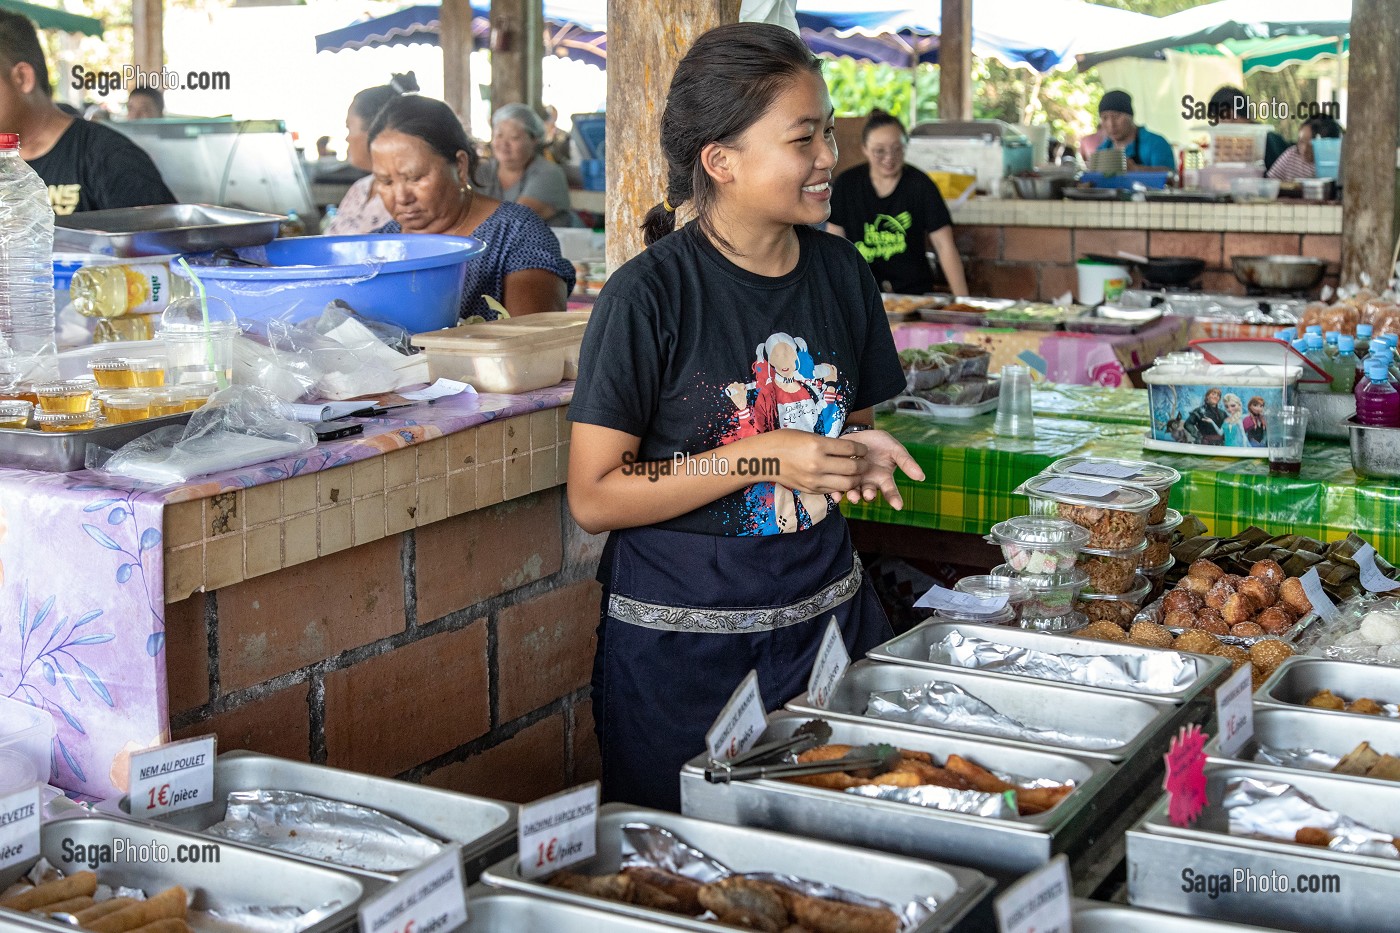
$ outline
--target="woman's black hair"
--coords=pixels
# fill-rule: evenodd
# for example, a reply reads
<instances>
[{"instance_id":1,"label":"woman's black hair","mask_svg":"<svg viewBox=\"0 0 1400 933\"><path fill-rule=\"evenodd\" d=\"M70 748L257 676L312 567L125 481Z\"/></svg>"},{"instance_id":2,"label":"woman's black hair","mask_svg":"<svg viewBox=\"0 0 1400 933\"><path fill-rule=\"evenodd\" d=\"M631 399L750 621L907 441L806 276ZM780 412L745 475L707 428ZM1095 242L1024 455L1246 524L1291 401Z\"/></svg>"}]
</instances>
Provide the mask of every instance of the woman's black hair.
<instances>
[{"instance_id":1,"label":"woman's black hair","mask_svg":"<svg viewBox=\"0 0 1400 933\"><path fill-rule=\"evenodd\" d=\"M353 97L349 109L367 125L371 124L384 106L394 99L404 94L417 92L419 88L414 72L403 74L393 74L389 84L368 88L359 92Z\"/></svg>"},{"instance_id":2,"label":"woman's black hair","mask_svg":"<svg viewBox=\"0 0 1400 933\"><path fill-rule=\"evenodd\" d=\"M1331 117L1322 115L1312 117L1303 124L1312 129L1313 138L1341 138L1344 132L1342 127L1338 121Z\"/></svg>"},{"instance_id":3,"label":"woman's black hair","mask_svg":"<svg viewBox=\"0 0 1400 933\"><path fill-rule=\"evenodd\" d=\"M712 143L732 146L746 129L762 118L782 91L799 75L821 75L821 64L796 34L775 24L736 23L717 27L700 36L679 64L669 88L661 126L661 144L668 168L665 200L648 211L642 226L647 246L675 230L675 208L689 200L702 230L723 248L732 248L714 229L711 218L716 188L701 163L701 151Z\"/></svg>"},{"instance_id":4,"label":"woman's black hair","mask_svg":"<svg viewBox=\"0 0 1400 933\"><path fill-rule=\"evenodd\" d=\"M903 125L898 119L883 109L875 108L870 113L862 130L862 144L866 143L871 132L882 127L893 125L898 127L902 138L907 142L908 134Z\"/></svg>"},{"instance_id":5,"label":"woman's black hair","mask_svg":"<svg viewBox=\"0 0 1400 933\"><path fill-rule=\"evenodd\" d=\"M458 152L465 152L467 156L469 178L462 181L469 182L475 179L479 161L475 146L455 113L444 102L414 94L408 94L391 99L377 114L368 132L368 140L371 145L382 132L393 131L421 139L447 162L455 166Z\"/></svg>"}]
</instances>

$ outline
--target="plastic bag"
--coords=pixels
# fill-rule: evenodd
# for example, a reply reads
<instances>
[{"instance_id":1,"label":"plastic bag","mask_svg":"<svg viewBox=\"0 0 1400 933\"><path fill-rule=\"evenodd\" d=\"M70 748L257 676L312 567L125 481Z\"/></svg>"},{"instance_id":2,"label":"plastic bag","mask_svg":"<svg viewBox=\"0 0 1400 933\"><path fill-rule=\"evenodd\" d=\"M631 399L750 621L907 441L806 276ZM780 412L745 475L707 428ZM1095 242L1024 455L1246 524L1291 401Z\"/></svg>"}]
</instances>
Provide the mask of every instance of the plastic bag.
<instances>
[{"instance_id":1,"label":"plastic bag","mask_svg":"<svg viewBox=\"0 0 1400 933\"><path fill-rule=\"evenodd\" d=\"M162 485L186 482L193 477L235 469L304 452L316 446L317 440L313 428L284 417L279 400L270 391L250 386L234 386L219 392L191 416L188 425L163 428L133 440L100 463L101 452L90 445L86 463L89 469Z\"/></svg>"},{"instance_id":2,"label":"plastic bag","mask_svg":"<svg viewBox=\"0 0 1400 933\"><path fill-rule=\"evenodd\" d=\"M295 321L285 318L268 321L266 340L275 354L265 358L264 365L282 365L296 381L303 383L314 378L302 397L344 399L388 392L405 386L428 381L426 356L407 356L410 337L402 328L370 321L357 315L342 302L329 303L321 314L313 318ZM285 379L268 376L287 391L291 388ZM288 401L285 391L277 391L278 395Z\"/></svg>"}]
</instances>

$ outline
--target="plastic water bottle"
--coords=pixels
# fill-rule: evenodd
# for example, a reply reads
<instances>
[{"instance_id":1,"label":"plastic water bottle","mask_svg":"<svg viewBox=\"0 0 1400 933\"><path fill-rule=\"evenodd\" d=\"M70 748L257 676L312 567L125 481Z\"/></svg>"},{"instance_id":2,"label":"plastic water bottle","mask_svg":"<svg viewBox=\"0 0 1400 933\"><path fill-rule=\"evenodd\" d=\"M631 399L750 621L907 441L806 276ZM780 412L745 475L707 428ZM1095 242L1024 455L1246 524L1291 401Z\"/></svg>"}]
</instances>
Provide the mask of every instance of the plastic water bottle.
<instances>
[{"instance_id":1,"label":"plastic water bottle","mask_svg":"<svg viewBox=\"0 0 1400 933\"><path fill-rule=\"evenodd\" d=\"M1331 391L1335 393L1351 393L1354 389L1356 375L1356 363L1354 351L1354 339L1349 335L1341 334L1338 340L1338 351L1336 356L1331 362L1331 367L1330 371L1332 375Z\"/></svg>"},{"instance_id":2,"label":"plastic water bottle","mask_svg":"<svg viewBox=\"0 0 1400 933\"><path fill-rule=\"evenodd\" d=\"M1360 362L1364 360L1369 351L1373 330L1373 326L1369 324L1358 324L1356 328L1355 343L1355 354Z\"/></svg>"},{"instance_id":3,"label":"plastic water bottle","mask_svg":"<svg viewBox=\"0 0 1400 933\"><path fill-rule=\"evenodd\" d=\"M53 269L52 264L54 217L46 185L21 156L18 134L0 133L0 340L14 356L22 360L21 368L36 377L52 366L56 351Z\"/></svg>"},{"instance_id":4,"label":"plastic water bottle","mask_svg":"<svg viewBox=\"0 0 1400 933\"><path fill-rule=\"evenodd\" d=\"M1357 391L1357 419L1361 424L1382 427L1400 427L1400 393L1390 384L1386 370L1378 361L1371 361L1366 368L1366 379Z\"/></svg>"},{"instance_id":5,"label":"plastic water bottle","mask_svg":"<svg viewBox=\"0 0 1400 933\"><path fill-rule=\"evenodd\" d=\"M1292 328L1288 328L1276 331L1273 338L1291 344L1296 338L1296 329Z\"/></svg>"},{"instance_id":6,"label":"plastic water bottle","mask_svg":"<svg viewBox=\"0 0 1400 933\"><path fill-rule=\"evenodd\" d=\"M338 213L338 205L327 205L325 212L319 227L319 231L322 235L326 235L329 229L336 218Z\"/></svg>"},{"instance_id":7,"label":"plastic water bottle","mask_svg":"<svg viewBox=\"0 0 1400 933\"><path fill-rule=\"evenodd\" d=\"M1324 333L1321 325L1308 325L1304 336L1308 335L1317 334L1320 336Z\"/></svg>"},{"instance_id":8,"label":"plastic water bottle","mask_svg":"<svg viewBox=\"0 0 1400 933\"><path fill-rule=\"evenodd\" d=\"M1331 331L1325 333L1325 344L1324 349L1326 354L1329 359L1335 359L1338 351L1338 341L1341 333L1335 331Z\"/></svg>"},{"instance_id":9,"label":"plastic water bottle","mask_svg":"<svg viewBox=\"0 0 1400 933\"><path fill-rule=\"evenodd\" d=\"M1307 342L1306 337L1300 337L1292 341L1292 348L1301 355L1306 355L1307 347Z\"/></svg>"}]
</instances>

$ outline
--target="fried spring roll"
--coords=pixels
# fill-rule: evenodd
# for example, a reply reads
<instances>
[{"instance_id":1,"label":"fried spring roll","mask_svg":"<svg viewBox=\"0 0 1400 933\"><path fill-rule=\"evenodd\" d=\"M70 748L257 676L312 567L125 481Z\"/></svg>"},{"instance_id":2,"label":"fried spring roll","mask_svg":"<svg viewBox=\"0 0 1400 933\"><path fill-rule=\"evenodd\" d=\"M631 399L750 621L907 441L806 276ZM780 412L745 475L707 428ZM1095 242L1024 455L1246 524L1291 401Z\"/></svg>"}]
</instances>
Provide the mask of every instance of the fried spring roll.
<instances>
[{"instance_id":1,"label":"fried spring roll","mask_svg":"<svg viewBox=\"0 0 1400 933\"><path fill-rule=\"evenodd\" d=\"M28 911L77 897L94 895L98 879L93 871L82 871L64 878L41 884L1 901L0 905L19 911Z\"/></svg>"},{"instance_id":2,"label":"fried spring roll","mask_svg":"<svg viewBox=\"0 0 1400 933\"><path fill-rule=\"evenodd\" d=\"M144 901L140 901L99 918L86 926L94 933L130 933L139 928L163 919L184 919L187 908L187 896L183 887L173 886Z\"/></svg>"},{"instance_id":3,"label":"fried spring roll","mask_svg":"<svg viewBox=\"0 0 1400 933\"><path fill-rule=\"evenodd\" d=\"M38 910L45 914L64 913L75 914L80 911L93 906L94 902L93 897L84 895L44 906Z\"/></svg>"},{"instance_id":4,"label":"fried spring roll","mask_svg":"<svg viewBox=\"0 0 1400 933\"><path fill-rule=\"evenodd\" d=\"M80 926L84 926L93 921L138 902L134 899L129 897L114 897L107 900L96 903L92 906L75 914Z\"/></svg>"}]
</instances>

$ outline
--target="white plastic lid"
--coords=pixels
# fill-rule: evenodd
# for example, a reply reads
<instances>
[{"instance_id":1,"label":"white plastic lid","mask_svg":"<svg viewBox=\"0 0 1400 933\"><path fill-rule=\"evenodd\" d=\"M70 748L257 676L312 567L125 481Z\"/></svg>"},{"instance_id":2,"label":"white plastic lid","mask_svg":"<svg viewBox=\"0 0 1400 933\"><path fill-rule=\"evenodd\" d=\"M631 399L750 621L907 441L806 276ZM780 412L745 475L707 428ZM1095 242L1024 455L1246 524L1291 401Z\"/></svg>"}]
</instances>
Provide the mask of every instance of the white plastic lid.
<instances>
[{"instance_id":1,"label":"white plastic lid","mask_svg":"<svg viewBox=\"0 0 1400 933\"><path fill-rule=\"evenodd\" d=\"M1160 499L1156 492L1143 486L1099 481L1093 479L1051 474L1041 474L1026 481L1017 491L1022 494L1065 504L1134 512L1150 512Z\"/></svg>"},{"instance_id":2,"label":"white plastic lid","mask_svg":"<svg viewBox=\"0 0 1400 933\"><path fill-rule=\"evenodd\" d=\"M1089 542L1090 534L1087 529L1066 520L1043 516L1024 515L1012 518L994 525L990 533L997 542L1013 543L1025 549L1059 549L1066 548L1081 549Z\"/></svg>"},{"instance_id":3,"label":"white plastic lid","mask_svg":"<svg viewBox=\"0 0 1400 933\"><path fill-rule=\"evenodd\" d=\"M1047 575L1025 575L1018 572L1009 564L1001 564L991 570L992 577L1013 579L1027 587L1031 595L1042 597L1053 594L1069 593L1076 594L1086 587L1090 579L1087 572L1077 567L1060 573Z\"/></svg>"},{"instance_id":4,"label":"white plastic lid","mask_svg":"<svg viewBox=\"0 0 1400 933\"><path fill-rule=\"evenodd\" d=\"M19 790L35 783L38 779L37 771L34 764L28 756L9 748L0 748L0 795Z\"/></svg>"},{"instance_id":5,"label":"white plastic lid","mask_svg":"<svg viewBox=\"0 0 1400 933\"><path fill-rule=\"evenodd\" d=\"M1174 532L1185 520L1179 511L1172 509L1168 509L1164 520L1160 523L1148 526L1147 531L1149 535L1162 535Z\"/></svg>"},{"instance_id":6,"label":"white plastic lid","mask_svg":"<svg viewBox=\"0 0 1400 933\"><path fill-rule=\"evenodd\" d=\"M1046 472L1058 475L1084 476L1088 478L1106 479L1144 485L1154 489L1171 486L1180 480L1182 474L1174 468L1147 461L1081 455L1063 458L1052 463ZM1097 468L1106 471L1096 477L1090 471ZM1125 474L1113 476L1109 472Z\"/></svg>"},{"instance_id":7,"label":"white plastic lid","mask_svg":"<svg viewBox=\"0 0 1400 933\"><path fill-rule=\"evenodd\" d=\"M1080 599L1099 601L1121 601L1140 607L1151 591L1153 585L1151 580L1141 572L1135 574L1133 584L1128 591L1118 594L1108 594L1086 589L1080 595Z\"/></svg>"},{"instance_id":8,"label":"white plastic lid","mask_svg":"<svg viewBox=\"0 0 1400 933\"><path fill-rule=\"evenodd\" d=\"M161 315L160 333L184 336L202 335L207 332L219 333L238 329L238 319L228 303L217 297L207 297L207 325L204 309L198 297L189 297L173 300Z\"/></svg>"}]
</instances>

